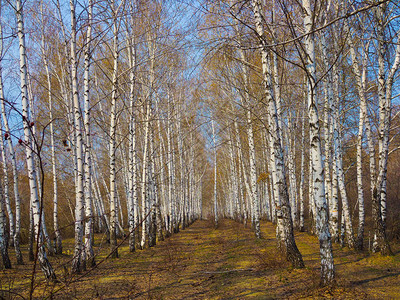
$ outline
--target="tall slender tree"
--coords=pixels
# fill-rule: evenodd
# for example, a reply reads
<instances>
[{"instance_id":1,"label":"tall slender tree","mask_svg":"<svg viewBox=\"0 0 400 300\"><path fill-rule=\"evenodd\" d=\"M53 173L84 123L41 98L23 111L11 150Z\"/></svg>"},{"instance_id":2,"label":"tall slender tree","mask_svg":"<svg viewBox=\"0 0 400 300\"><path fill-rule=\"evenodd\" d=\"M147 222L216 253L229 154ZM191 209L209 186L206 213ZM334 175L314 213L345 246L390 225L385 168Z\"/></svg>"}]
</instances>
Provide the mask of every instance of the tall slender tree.
<instances>
[{"instance_id":1,"label":"tall slender tree","mask_svg":"<svg viewBox=\"0 0 400 300\"><path fill-rule=\"evenodd\" d=\"M16 0L16 10L18 31L20 72L21 90L22 114L24 133L24 139L22 142L25 148L29 182L30 188L30 199L32 208L32 212L37 245L37 257L41 267L47 279L51 280L55 280L56 278L53 268L47 258L43 242L42 227L43 217L42 219L43 204L39 197L37 186L37 179L35 166L34 162L33 143L36 143L32 135L32 127L36 125L30 120L30 114L27 83L27 66L26 57L25 36L23 10L23 6L20 0Z\"/></svg>"}]
</instances>

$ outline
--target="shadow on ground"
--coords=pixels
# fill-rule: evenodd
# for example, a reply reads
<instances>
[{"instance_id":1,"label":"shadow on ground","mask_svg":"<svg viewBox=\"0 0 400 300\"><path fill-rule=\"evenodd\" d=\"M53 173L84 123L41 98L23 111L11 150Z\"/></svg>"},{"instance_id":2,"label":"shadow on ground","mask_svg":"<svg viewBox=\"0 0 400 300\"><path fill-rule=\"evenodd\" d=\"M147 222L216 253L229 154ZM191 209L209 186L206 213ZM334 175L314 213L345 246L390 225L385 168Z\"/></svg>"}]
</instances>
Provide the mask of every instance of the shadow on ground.
<instances>
[{"instance_id":1,"label":"shadow on ground","mask_svg":"<svg viewBox=\"0 0 400 300\"><path fill-rule=\"evenodd\" d=\"M367 299L400 298L400 253L392 257L384 257L342 249L334 244L334 250L337 278L336 287L323 288L319 287L319 252L317 238L306 233L296 233L296 240L307 267L300 270L292 269L276 249L275 228L271 223L262 223L263 239L256 240L251 230L231 220L223 220L217 230L208 221L198 221L186 229L159 243L155 247L130 253L127 243L120 248L120 258L107 260L85 276L79 275L72 276L68 273L73 241L68 239L64 243L67 255L50 258L60 282L55 284L47 284L39 271L36 276L34 294L35 298L78 299L241 299L312 298L323 297L339 299L346 299L350 298ZM21 299L29 297L29 293L32 264L28 263L23 266L16 266L14 261L13 269L1 271L0 283L2 288L0 296L6 299ZM97 235L95 242L98 262L105 257L109 248L102 236Z\"/></svg>"}]
</instances>

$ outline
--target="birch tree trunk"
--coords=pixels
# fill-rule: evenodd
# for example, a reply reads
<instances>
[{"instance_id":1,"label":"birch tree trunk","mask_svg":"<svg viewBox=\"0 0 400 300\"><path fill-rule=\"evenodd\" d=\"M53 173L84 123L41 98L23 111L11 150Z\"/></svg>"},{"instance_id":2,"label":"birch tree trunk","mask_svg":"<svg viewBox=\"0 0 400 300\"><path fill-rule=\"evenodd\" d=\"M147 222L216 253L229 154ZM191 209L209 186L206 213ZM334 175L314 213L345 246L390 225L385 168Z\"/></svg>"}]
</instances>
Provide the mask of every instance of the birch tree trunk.
<instances>
[{"instance_id":1,"label":"birch tree trunk","mask_svg":"<svg viewBox=\"0 0 400 300\"><path fill-rule=\"evenodd\" d=\"M3 192L3 184L0 178L0 253L2 257L2 261L4 269L11 269L11 262L9 258L8 252L8 248L9 234L7 228L7 220L5 212L6 208L5 200Z\"/></svg>"},{"instance_id":2,"label":"birch tree trunk","mask_svg":"<svg viewBox=\"0 0 400 300\"><path fill-rule=\"evenodd\" d=\"M312 171L316 209L316 227L320 245L321 267L321 283L324 285L331 284L334 280L335 276L330 232L329 227L328 209L325 196L324 173L322 158L318 112L315 100L316 85L315 52L313 26L313 17L311 4L311 0L303 0L302 3L304 15L304 27L306 32L305 43L305 50L307 57L307 89L308 107L310 130L310 143L311 149Z\"/></svg>"},{"instance_id":3,"label":"birch tree trunk","mask_svg":"<svg viewBox=\"0 0 400 300\"><path fill-rule=\"evenodd\" d=\"M3 88L1 70L1 64L0 67L0 92L2 116L3 122L4 122L5 134L8 146L9 154L11 158L11 165L13 174L14 186L15 210L15 219L14 242L14 246L18 265L23 265L23 259L22 254L20 248L20 232L21 214L21 210L20 203L21 201L19 193L18 173L17 168L15 154L10 134L10 130L5 112ZM1 139L2 147L3 163L4 161L3 171L6 172L6 149L3 148L3 139Z\"/></svg>"},{"instance_id":4,"label":"birch tree trunk","mask_svg":"<svg viewBox=\"0 0 400 300\"><path fill-rule=\"evenodd\" d=\"M337 143L337 152L336 156L337 160L336 163L338 179L338 185L341 198L342 202L342 207L343 213L345 220L345 237L347 244L349 248L354 248L354 241L353 228L351 218L350 209L348 201L347 194L345 187L345 180L344 176L343 167L342 148L340 140L338 138Z\"/></svg>"},{"instance_id":5,"label":"birch tree trunk","mask_svg":"<svg viewBox=\"0 0 400 300\"><path fill-rule=\"evenodd\" d=\"M37 154L34 156L34 160L36 167L38 171L37 176L37 187L39 199L41 199L42 203L43 195L42 181L44 181L43 164L40 156L41 154L40 152L41 150L37 142L36 126L31 126L32 136L32 151ZM32 83L30 75L27 70L27 85L29 104L30 114L31 120L31 124L36 122L35 113L33 102L33 98ZM44 211L42 208L41 216L42 220L41 222L42 232L45 239L48 250L48 254L51 256L54 255L54 248L47 230L47 227L45 221L45 216Z\"/></svg>"},{"instance_id":6,"label":"birch tree trunk","mask_svg":"<svg viewBox=\"0 0 400 300\"><path fill-rule=\"evenodd\" d=\"M156 245L157 227L157 211L159 210L158 203L158 189L156 181L155 170L155 158L156 156L154 144L154 129L152 125L150 129L149 144L149 168L148 172L149 182L149 202L151 211L149 216L150 220L149 233L149 247L152 247Z\"/></svg>"},{"instance_id":7,"label":"birch tree trunk","mask_svg":"<svg viewBox=\"0 0 400 300\"><path fill-rule=\"evenodd\" d=\"M251 190L250 188L251 196L251 200L253 227L257 238L261 238L260 223L259 199L257 191L257 185L256 162L254 141L253 128L251 118L251 114L250 107L248 107L247 114L247 131L249 147L249 154L250 174Z\"/></svg>"},{"instance_id":8,"label":"birch tree trunk","mask_svg":"<svg viewBox=\"0 0 400 300\"><path fill-rule=\"evenodd\" d=\"M56 254L62 254L62 241L61 234L59 229L58 214L58 192L57 181L56 164L55 149L54 134L53 105L52 92L51 77L47 59L45 51L45 38L43 32L42 39L43 57L47 80L48 90L49 111L50 133L51 156L53 179L53 222L54 230L56 238L56 248L55 250Z\"/></svg>"},{"instance_id":9,"label":"birch tree trunk","mask_svg":"<svg viewBox=\"0 0 400 300\"><path fill-rule=\"evenodd\" d=\"M250 197L251 193L248 177L244 163L243 156L243 149L241 140L240 135L240 133L237 121L235 120L234 124L235 128L236 138L236 142L238 154L239 173L239 178L241 182L240 184L241 190L242 202L242 206L243 222L245 227L247 226L248 214L248 208L247 203L248 203L247 199Z\"/></svg>"},{"instance_id":10,"label":"birch tree trunk","mask_svg":"<svg viewBox=\"0 0 400 300\"><path fill-rule=\"evenodd\" d=\"M331 168L332 139L331 130L331 120L333 100L333 91L332 74L333 73L329 72L331 66L329 61L328 54L328 47L325 36L325 32L320 35L320 39L324 64L324 71L327 73L323 81L324 99L324 126L323 126L325 145L324 175L325 193L325 198L328 205L332 202L332 191ZM324 18L324 26L326 23L326 18ZM329 3L327 8L326 6L327 12L329 9Z\"/></svg>"},{"instance_id":11,"label":"birch tree trunk","mask_svg":"<svg viewBox=\"0 0 400 300\"><path fill-rule=\"evenodd\" d=\"M35 232L33 215L32 203L30 201L29 212L29 233L28 231L29 238L29 242L28 251L29 261L33 261L35 260L34 249Z\"/></svg>"},{"instance_id":12,"label":"birch tree trunk","mask_svg":"<svg viewBox=\"0 0 400 300\"><path fill-rule=\"evenodd\" d=\"M288 260L292 263L294 267L304 267L303 261L294 239L293 226L291 215L291 210L289 202L289 198L285 175L285 167L281 139L281 129L279 126L279 119L276 102L271 93L271 83L270 72L267 59L268 55L260 11L260 5L259 0L252 0L252 4L256 29L260 43L261 57L263 76L264 92L268 106L268 115L270 127L270 147L275 160L273 179L274 183L277 187L280 203L276 207L278 223L278 231L280 248L283 250Z\"/></svg>"},{"instance_id":13,"label":"birch tree trunk","mask_svg":"<svg viewBox=\"0 0 400 300\"><path fill-rule=\"evenodd\" d=\"M19 181L14 148L13 146L10 129L8 121L6 114L6 110L4 94L3 88L2 69L2 64L0 60L0 91L1 113L1 118L4 124L5 133L4 136L7 141L9 154L11 159L11 165L13 174L15 206L15 228L14 226L13 213L9 214L10 218L10 231L14 234L12 238L14 245L18 265L23 264L23 259L22 254L20 248L20 240L21 206L20 208L21 199L19 193ZM0 57L3 57L3 40L2 25L0 25ZM2 152L4 164L4 169L6 163L5 148ZM5 182L5 188L9 184ZM6 198L8 194L5 190ZM1 7L0 9L0 18L1 16ZM2 147L4 145L2 140ZM7 176L6 174L3 176ZM7 204L7 198L6 201Z\"/></svg>"},{"instance_id":14,"label":"birch tree trunk","mask_svg":"<svg viewBox=\"0 0 400 300\"><path fill-rule=\"evenodd\" d=\"M234 155L235 150L234 147L233 143L234 137L233 130L229 130L230 136L229 135L228 147L230 162L229 166L230 168L230 177L232 181L232 201L234 201L234 209L233 218L237 221L239 221L240 211L239 203L238 190L238 179L237 181L238 176L237 172L236 163Z\"/></svg>"},{"instance_id":15,"label":"birch tree trunk","mask_svg":"<svg viewBox=\"0 0 400 300\"><path fill-rule=\"evenodd\" d=\"M217 155L216 142L215 127L214 120L211 120L212 131L213 149L214 169L214 190L213 194L214 210L214 226L218 228L218 212L217 193Z\"/></svg>"},{"instance_id":16,"label":"birch tree trunk","mask_svg":"<svg viewBox=\"0 0 400 300\"><path fill-rule=\"evenodd\" d=\"M116 208L117 195L116 186L116 134L117 120L116 109L118 94L117 96L118 74L118 57L119 59L118 39L117 12L114 1L111 1L113 22L113 49L112 53L113 57L113 68L112 83L111 102L110 125L110 131L109 135L110 139L109 149L110 187L110 245L112 254L111 256L115 258L118 257L117 240L117 226L118 218Z\"/></svg>"},{"instance_id":17,"label":"birch tree trunk","mask_svg":"<svg viewBox=\"0 0 400 300\"><path fill-rule=\"evenodd\" d=\"M26 59L25 38L23 12L21 0L16 0L16 10L18 31L19 47L21 91L22 112L24 133L24 138L23 145L25 146L28 175L30 190L30 199L32 207L32 211L34 222L35 233L37 238L36 241L41 244L37 246L38 251L37 256L41 268L48 280L55 280L56 278L54 271L46 256L45 248L43 244L41 224L42 222L41 214L43 207L40 202L38 195L36 178L37 179L32 148L31 149L32 141L32 126L34 126L30 120L28 92L27 87L27 70Z\"/></svg>"},{"instance_id":18,"label":"birch tree trunk","mask_svg":"<svg viewBox=\"0 0 400 300\"><path fill-rule=\"evenodd\" d=\"M248 140L249 153L250 175L250 195L252 219L253 223L253 227L255 234L257 238L261 238L260 223L259 198L257 191L257 184L256 161L255 150L253 128L251 117L251 112L252 108L250 104L250 98L248 93L246 91L244 98L244 106L246 110L246 125ZM246 88L244 89L248 90L249 81L248 76L248 67L242 64L242 69L244 81ZM245 62L245 54L242 48L239 48L241 59Z\"/></svg>"},{"instance_id":19,"label":"birch tree trunk","mask_svg":"<svg viewBox=\"0 0 400 300\"><path fill-rule=\"evenodd\" d=\"M168 104L167 113L168 111L167 120L168 124L167 125L167 136L168 158L168 174L169 178L168 183L168 194L170 209L169 208L170 214L169 226L167 234L171 235L176 226L176 205L175 182L175 171L174 167L175 157L175 153L173 147L172 119L172 108L171 101L172 103L172 98L170 94L170 89L168 92Z\"/></svg>"},{"instance_id":20,"label":"birch tree trunk","mask_svg":"<svg viewBox=\"0 0 400 300\"><path fill-rule=\"evenodd\" d=\"M185 185L185 179L184 179L186 175L184 171L184 160L183 137L183 133L181 128L182 116L181 110L182 108L180 104L180 103L177 104L178 108L177 113L178 119L176 123L177 131L178 135L177 140L178 138L178 152L179 156L178 157L180 170L179 168L180 177L178 197L179 201L181 205L180 217L182 221L182 229L186 229L186 208Z\"/></svg>"},{"instance_id":21,"label":"birch tree trunk","mask_svg":"<svg viewBox=\"0 0 400 300\"><path fill-rule=\"evenodd\" d=\"M41 3L41 16L42 22L41 43L42 57L46 73L48 93L49 112L50 134L51 156L53 179L53 223L55 235L56 249L54 249L56 254L62 254L62 242L61 235L59 230L58 217L58 193L57 184L56 163L55 150L54 133L53 106L51 76L49 68L49 64L47 56L47 49L45 41L44 20L43 3ZM52 242L49 240L50 244Z\"/></svg>"},{"instance_id":22,"label":"birch tree trunk","mask_svg":"<svg viewBox=\"0 0 400 300\"><path fill-rule=\"evenodd\" d=\"M378 146L379 151L378 158L379 156L378 165L378 176L376 185L378 190L375 194L380 198L375 200L375 195L373 195L373 202L377 201L381 211L381 220L383 229L381 231L386 229L385 219L386 217L386 190L384 189L385 173L386 173L385 166L386 161L385 156L385 134L386 128L385 123L389 116L387 111L391 109L387 106L386 92L387 94L386 85L387 80L386 75L385 62L387 53L385 43L385 24L384 24L387 5L384 3L376 8L375 16L377 25L377 31L376 29L378 48L377 50L378 54L378 88L379 110ZM379 235L383 236L382 231ZM375 235L377 235L376 231Z\"/></svg>"},{"instance_id":23,"label":"birch tree trunk","mask_svg":"<svg viewBox=\"0 0 400 300\"><path fill-rule=\"evenodd\" d=\"M3 135L1 130L0 142L1 162L3 174L2 175L4 181L4 185L2 189L4 189L3 199L8 216L9 226L8 225L9 231L7 245L9 244L13 247L13 238L15 229L14 224L14 215L12 211L10 200L9 192L9 188L8 171L6 161L6 152L5 154ZM0 127L2 129L3 126Z\"/></svg>"},{"instance_id":24,"label":"birch tree trunk","mask_svg":"<svg viewBox=\"0 0 400 300\"><path fill-rule=\"evenodd\" d=\"M329 215L330 229L331 234L333 242L339 242L339 218L338 195L338 166L337 164L338 160L339 142L340 144L339 137L338 123L339 119L339 110L338 103L339 99L338 90L339 78L337 69L333 67L333 97L332 109L333 113L332 120L332 128L331 126L333 141L333 152L332 175L332 185L331 200L329 203L329 209L330 217Z\"/></svg>"},{"instance_id":25,"label":"birch tree trunk","mask_svg":"<svg viewBox=\"0 0 400 300\"><path fill-rule=\"evenodd\" d=\"M129 192L130 199L127 200L130 202L130 209L128 213L128 220L130 236L129 237L129 245L131 253L135 251L135 240L138 230L133 231L139 223L138 216L138 201L137 188L138 184L137 179L137 164L136 141L136 130L135 93L134 95L135 87L135 78L136 58L136 54L134 41L134 37L126 39L128 40L129 61L130 73L129 81L130 88L129 95L130 107L129 130Z\"/></svg>"},{"instance_id":26,"label":"birch tree trunk","mask_svg":"<svg viewBox=\"0 0 400 300\"><path fill-rule=\"evenodd\" d=\"M310 146L309 151L309 166L308 179L309 187L308 191L309 197L308 196L309 204L309 212L311 224L310 225L310 232L313 234L317 233L316 232L316 209L314 191L314 184L313 167L313 163L311 158L312 156L311 142L309 141Z\"/></svg>"},{"instance_id":27,"label":"birch tree trunk","mask_svg":"<svg viewBox=\"0 0 400 300\"><path fill-rule=\"evenodd\" d=\"M169 215L170 215L168 211L169 207L169 203L168 194L166 190L166 185L167 179L165 175L165 168L164 155L165 151L164 140L162 135L161 126L161 122L160 118L157 118L158 139L159 141L158 150L160 154L159 153L160 175L160 203L163 214L165 228L168 228L167 219ZM160 228L161 232L161 235L159 235L159 240L164 240L164 236L162 233L162 229L164 228ZM158 104L158 102L155 103Z\"/></svg>"},{"instance_id":28,"label":"birch tree trunk","mask_svg":"<svg viewBox=\"0 0 400 300\"><path fill-rule=\"evenodd\" d=\"M93 203L92 194L92 170L91 147L91 130L90 125L91 121L90 110L91 112L90 101L90 79L89 77L91 61L91 46L92 18L93 4L92 0L89 0L88 5L88 26L86 34L86 43L84 59L84 111L85 143L85 158L84 165L85 183L84 187L85 199L85 217L86 221L85 228L85 236L84 247L86 259L85 263L91 267L95 265L93 246L93 218L92 201Z\"/></svg>"},{"instance_id":29,"label":"birch tree trunk","mask_svg":"<svg viewBox=\"0 0 400 300\"><path fill-rule=\"evenodd\" d=\"M364 199L364 192L362 178L363 175L362 170L362 146L364 126L367 116L367 103L365 91L366 85L366 72L368 55L367 55L368 49L366 52L363 59L362 68L357 56L355 47L351 37L348 40L352 62L353 70L356 80L356 85L360 101L359 121L357 141L357 190L358 194L359 216L358 233L355 245L358 250L363 250L364 222L365 222ZM347 21L345 21L345 30L349 35L350 31Z\"/></svg>"},{"instance_id":30,"label":"birch tree trunk","mask_svg":"<svg viewBox=\"0 0 400 300\"><path fill-rule=\"evenodd\" d=\"M146 241L148 237L149 229L149 224L148 217L146 217L149 210L149 206L148 204L149 198L148 191L149 187L148 178L148 169L149 163L148 161L149 153L148 147L149 149L150 113L151 108L149 104L149 99L145 99L145 105L146 113L145 111L144 130L144 145L143 149L142 170L142 177L141 181L142 183L141 192L142 208L141 206L142 212L142 229L141 244L140 242L141 250L145 248Z\"/></svg>"},{"instance_id":31,"label":"birch tree trunk","mask_svg":"<svg viewBox=\"0 0 400 300\"><path fill-rule=\"evenodd\" d=\"M395 56L392 63L386 71L385 68L385 60L389 60L386 52L385 29L387 25L386 18L387 3L382 3L376 8L375 17L377 25L376 31L378 43L378 87L379 109L379 131L378 136L379 154L378 175L373 188L372 203L372 214L374 226L374 233L373 252L380 251L383 255L392 254L392 252L386 238L386 180L387 167L389 148L389 139L391 119L391 107L393 84L395 76L400 66L400 30L396 31L397 40L397 44L395 52Z\"/></svg>"},{"instance_id":32,"label":"birch tree trunk","mask_svg":"<svg viewBox=\"0 0 400 300\"><path fill-rule=\"evenodd\" d=\"M74 125L74 130L76 158L76 181L75 192L76 196L75 217L75 238L74 257L72 261L72 267L71 269L72 273L80 273L83 269L82 255L84 250L83 245L84 217L84 186L83 149L82 126L81 127L82 120L78 90L77 68L76 45L76 25L75 4L75 0L70 0L71 30L71 69L72 89L73 103Z\"/></svg>"},{"instance_id":33,"label":"birch tree trunk","mask_svg":"<svg viewBox=\"0 0 400 300\"><path fill-rule=\"evenodd\" d=\"M147 43L150 59L150 64L149 68L150 70L148 87L147 88L143 107L145 116L144 125L144 145L143 149L142 172L142 218L145 218L142 224L141 249L145 248L146 240L149 236L149 232L153 215L148 215L149 211L155 209L150 204L150 203L151 181L153 174L151 174L152 170L151 165L151 144L150 146L152 135L151 133L152 129L152 124L151 120L152 116L152 100L153 88L155 77L154 71L155 65L155 50L156 52L154 41L149 32L147 35ZM153 242L149 240L149 246Z\"/></svg>"},{"instance_id":34,"label":"birch tree trunk","mask_svg":"<svg viewBox=\"0 0 400 300\"><path fill-rule=\"evenodd\" d=\"M301 145L300 143L301 151L301 157L300 178L300 184L298 193L299 193L300 210L299 213L299 229L302 233L305 230L304 225L304 204L305 198L304 200L305 180L305 173L304 175L305 167L305 118L305 114L303 111L302 115L303 115L301 131Z\"/></svg>"},{"instance_id":35,"label":"birch tree trunk","mask_svg":"<svg viewBox=\"0 0 400 300\"><path fill-rule=\"evenodd\" d=\"M291 114L289 111L288 122L288 130L287 134L288 148L288 166L289 186L289 190L291 210L292 214L291 215L293 224L297 224L297 209L296 192L297 188L296 183L295 157L296 149L295 144L295 140L291 137L291 132L294 132L294 127L292 127Z\"/></svg>"}]
</instances>

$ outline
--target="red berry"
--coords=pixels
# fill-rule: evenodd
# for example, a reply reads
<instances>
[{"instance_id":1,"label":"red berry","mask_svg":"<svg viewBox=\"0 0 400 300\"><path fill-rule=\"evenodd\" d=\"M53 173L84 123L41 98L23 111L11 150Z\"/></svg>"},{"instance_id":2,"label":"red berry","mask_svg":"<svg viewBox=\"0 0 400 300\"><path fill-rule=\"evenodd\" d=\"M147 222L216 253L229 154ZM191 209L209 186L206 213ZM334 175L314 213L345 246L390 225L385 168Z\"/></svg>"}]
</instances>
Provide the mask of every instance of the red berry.
<instances>
[{"instance_id":1,"label":"red berry","mask_svg":"<svg viewBox=\"0 0 400 300\"><path fill-rule=\"evenodd\" d=\"M9 135L8 133L5 133L4 137L5 135L5 139L6 139L10 136Z\"/></svg>"},{"instance_id":2,"label":"red berry","mask_svg":"<svg viewBox=\"0 0 400 300\"><path fill-rule=\"evenodd\" d=\"M22 139L19 139L18 143L21 144L23 143Z\"/></svg>"},{"instance_id":3,"label":"red berry","mask_svg":"<svg viewBox=\"0 0 400 300\"><path fill-rule=\"evenodd\" d=\"M34 122L31 122L30 125L30 127L33 127L34 126Z\"/></svg>"}]
</instances>

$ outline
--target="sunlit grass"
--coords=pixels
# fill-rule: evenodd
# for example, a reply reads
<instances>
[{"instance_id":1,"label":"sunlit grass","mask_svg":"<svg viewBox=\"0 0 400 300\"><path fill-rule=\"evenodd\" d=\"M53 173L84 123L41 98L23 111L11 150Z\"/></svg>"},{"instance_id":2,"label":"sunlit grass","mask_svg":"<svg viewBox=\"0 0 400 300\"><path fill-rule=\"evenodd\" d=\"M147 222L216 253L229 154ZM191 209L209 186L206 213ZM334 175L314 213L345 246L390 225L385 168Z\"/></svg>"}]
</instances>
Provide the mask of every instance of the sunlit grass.
<instances>
[{"instance_id":1,"label":"sunlit grass","mask_svg":"<svg viewBox=\"0 0 400 300\"><path fill-rule=\"evenodd\" d=\"M383 257L378 254L370 255L366 252L360 253L334 245L334 251L337 279L337 285L333 287L321 288L319 284L319 248L317 238L307 233L296 233L297 246L302 254L306 265L305 269L293 269L276 247L275 228L271 223L262 222L262 240L257 240L251 230L238 223L224 219L216 230L208 221L199 221L153 247L131 253L127 241L119 249L119 258L103 260L111 250L103 234L95 234L95 244L96 262L101 264L87 274L70 275L70 266L74 244L73 239L63 240L64 255L49 258L55 269L60 282L55 285L47 284L41 271L37 268L34 296L41 299L44 295L66 298L90 299L101 298L178 299L204 299L247 298L251 299L296 298L399 298L400 266L400 254L390 257ZM24 266L16 266L11 248L10 255L13 260L13 269L1 271L0 283L4 299L19 294L28 297L33 263L27 261L27 250L24 244L23 252L26 263Z\"/></svg>"}]
</instances>

